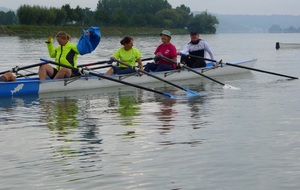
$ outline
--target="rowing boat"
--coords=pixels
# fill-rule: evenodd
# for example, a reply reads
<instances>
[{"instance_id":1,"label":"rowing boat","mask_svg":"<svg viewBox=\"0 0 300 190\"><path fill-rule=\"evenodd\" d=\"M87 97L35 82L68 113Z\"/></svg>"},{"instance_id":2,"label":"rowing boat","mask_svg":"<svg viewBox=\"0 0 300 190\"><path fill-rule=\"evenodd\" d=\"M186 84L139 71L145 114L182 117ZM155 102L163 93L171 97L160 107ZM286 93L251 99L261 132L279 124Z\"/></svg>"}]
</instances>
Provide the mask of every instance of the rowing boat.
<instances>
[{"instance_id":1,"label":"rowing boat","mask_svg":"<svg viewBox=\"0 0 300 190\"><path fill-rule=\"evenodd\" d=\"M279 49L292 48L290 49L295 48L300 48L300 43L290 43L276 42L275 48L278 50Z\"/></svg>"},{"instance_id":2,"label":"rowing boat","mask_svg":"<svg viewBox=\"0 0 300 190\"><path fill-rule=\"evenodd\" d=\"M81 75L83 76L64 79L57 79L53 80L49 79L45 80L40 80L37 78L19 78L13 82L0 82L0 97L10 97L26 95L35 95L47 93L63 92L72 91L82 91L96 89L115 87L117 86L124 85L117 82L104 79L96 76L88 75ZM201 73L205 74L206 76L213 77L224 75L241 74L239 73L249 72L249 70L234 67L226 66L226 64L220 66L216 68L213 66L213 62L208 62L206 68L195 68L194 70ZM202 77L184 68L176 70L164 72L152 72L152 74L169 81L176 81L189 80L197 78L202 79ZM134 84L143 84L148 83L159 82L155 78L145 75L140 76L135 73L127 75L115 75L111 76L112 78ZM231 62L231 64L245 66L251 68L255 65L256 59L250 59L241 61ZM104 73L98 73L101 75Z\"/></svg>"}]
</instances>

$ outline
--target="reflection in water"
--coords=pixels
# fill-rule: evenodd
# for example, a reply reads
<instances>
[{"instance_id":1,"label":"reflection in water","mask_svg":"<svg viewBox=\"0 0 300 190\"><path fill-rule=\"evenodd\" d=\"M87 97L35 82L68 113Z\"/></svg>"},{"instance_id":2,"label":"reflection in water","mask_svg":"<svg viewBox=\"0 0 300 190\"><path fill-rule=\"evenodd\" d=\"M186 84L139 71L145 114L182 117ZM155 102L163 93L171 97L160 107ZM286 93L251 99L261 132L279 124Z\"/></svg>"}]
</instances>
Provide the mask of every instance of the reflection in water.
<instances>
[{"instance_id":1,"label":"reflection in water","mask_svg":"<svg viewBox=\"0 0 300 190\"><path fill-rule=\"evenodd\" d=\"M86 173L91 176L98 176L101 169L94 164L102 160L99 153L103 151L98 145L103 141L97 138L98 129L97 125L87 124L84 121L82 125L78 117L79 113L78 102L79 99L74 99L66 97L57 99L54 98L41 100L40 102L43 113L43 118L41 119L47 121L46 125L53 135L51 141L52 158L55 162L55 163L60 165L61 170L56 170L54 176L61 177L65 175L72 176L71 181L77 181L85 178L79 174Z\"/></svg>"},{"instance_id":2,"label":"reflection in water","mask_svg":"<svg viewBox=\"0 0 300 190\"><path fill-rule=\"evenodd\" d=\"M66 97L57 100L53 99L45 100L41 100L40 104L47 117L48 118L44 118L49 122L47 122L47 126L51 131L55 131L61 136L63 136L70 133L72 128L73 129L78 126L78 122L77 118L78 110L77 99L69 99Z\"/></svg>"},{"instance_id":3,"label":"reflection in water","mask_svg":"<svg viewBox=\"0 0 300 190\"><path fill-rule=\"evenodd\" d=\"M136 98L136 97L141 98L142 94L142 90L138 90L136 95L131 94L127 93L123 93L123 95L121 91L119 93L119 105L118 110L117 110L120 115L120 116L122 119L122 124L127 126L131 126L134 125L134 120L140 110L141 109L137 99Z\"/></svg>"},{"instance_id":4,"label":"reflection in water","mask_svg":"<svg viewBox=\"0 0 300 190\"><path fill-rule=\"evenodd\" d=\"M137 121L137 118L140 114L141 107L140 102L142 102L143 96L143 90L137 89L133 91L122 91L121 88L118 92L118 96L117 97L113 96L109 96L108 101L109 112L112 114L116 114L115 120L116 119L117 120L119 124L123 126L128 126L128 128L126 127L126 131L119 134L116 136L124 136L124 138L133 138L137 137L136 131L130 127L132 127L138 125Z\"/></svg>"},{"instance_id":5,"label":"reflection in water","mask_svg":"<svg viewBox=\"0 0 300 190\"><path fill-rule=\"evenodd\" d=\"M38 106L38 96L25 96L21 97L8 97L6 98L2 97L0 103L0 110L1 114L0 121L0 125L6 126L9 125L14 125L13 127L17 126L12 123L20 124L20 121L24 122L28 121L32 123L33 124L35 119L28 119L28 115L33 114L34 116L35 112L35 107ZM20 114L25 110L26 110L26 114Z\"/></svg>"},{"instance_id":6,"label":"reflection in water","mask_svg":"<svg viewBox=\"0 0 300 190\"><path fill-rule=\"evenodd\" d=\"M58 143L58 146L52 146L55 150L54 149L55 156L58 152L62 157L79 154L77 150L76 151L72 150L70 142L74 141L74 139L67 139L67 135L71 134L73 129L78 128L78 122L77 118L78 110L77 99L70 99L65 97L63 98L55 99L51 99L41 100L40 102L43 113L43 117L42 120L46 120L47 122L46 124L49 130L53 132L54 136L53 137L53 143L60 142L66 142L64 143Z\"/></svg>"},{"instance_id":7,"label":"reflection in water","mask_svg":"<svg viewBox=\"0 0 300 190\"><path fill-rule=\"evenodd\" d=\"M143 96L143 92L142 90L128 91L122 91L121 89L118 93L118 98L112 97L114 96L109 96L108 102L108 106L111 108L115 109L119 116L120 122L123 125L128 126L132 126L136 124L134 121L138 115L140 110L141 110L140 103Z\"/></svg>"},{"instance_id":8,"label":"reflection in water","mask_svg":"<svg viewBox=\"0 0 300 190\"><path fill-rule=\"evenodd\" d=\"M207 125L207 123L208 122L204 121L204 116L208 114L207 111L207 110L204 104L206 100L206 97L198 96L192 96L194 97L189 97L187 101L187 104L190 109L190 116L189 123L194 129L198 129L202 127L203 126ZM191 84L191 85L187 87L192 90L199 91L206 91L205 88L205 84L203 81L195 84Z\"/></svg>"},{"instance_id":9,"label":"reflection in water","mask_svg":"<svg viewBox=\"0 0 300 190\"><path fill-rule=\"evenodd\" d=\"M38 99L38 95L31 95L29 96L11 97L1 97L0 106L2 108L9 108L26 107L31 107L33 103L34 105Z\"/></svg>"},{"instance_id":10,"label":"reflection in water","mask_svg":"<svg viewBox=\"0 0 300 190\"><path fill-rule=\"evenodd\" d=\"M159 120L162 121L162 125L163 129L167 129L175 127L173 126L175 125L171 122L176 120L174 118L178 112L173 107L176 102L176 99L164 99L161 103L160 111L157 113L158 117Z\"/></svg>"},{"instance_id":11,"label":"reflection in water","mask_svg":"<svg viewBox=\"0 0 300 190\"><path fill-rule=\"evenodd\" d=\"M173 106L175 105L176 101L176 99L170 98L166 98L168 99L163 99L159 102L158 100L156 101L160 103L160 107L158 112L156 113L158 120L162 122L162 127L158 128L161 129L160 134L164 134L170 132L168 131L175 127L175 123L171 123L175 121L175 117L178 113L178 112ZM175 94L175 90L170 92L168 89L168 91L171 94ZM157 98L158 98L158 96L154 96Z\"/></svg>"},{"instance_id":12,"label":"reflection in water","mask_svg":"<svg viewBox=\"0 0 300 190\"><path fill-rule=\"evenodd\" d=\"M194 129L198 129L205 125L207 125L207 122L202 119L207 113L206 113L204 104L205 100L205 98L201 97L196 97L194 98L189 100L188 103L189 108L190 106L191 116L190 125L193 126Z\"/></svg>"}]
</instances>

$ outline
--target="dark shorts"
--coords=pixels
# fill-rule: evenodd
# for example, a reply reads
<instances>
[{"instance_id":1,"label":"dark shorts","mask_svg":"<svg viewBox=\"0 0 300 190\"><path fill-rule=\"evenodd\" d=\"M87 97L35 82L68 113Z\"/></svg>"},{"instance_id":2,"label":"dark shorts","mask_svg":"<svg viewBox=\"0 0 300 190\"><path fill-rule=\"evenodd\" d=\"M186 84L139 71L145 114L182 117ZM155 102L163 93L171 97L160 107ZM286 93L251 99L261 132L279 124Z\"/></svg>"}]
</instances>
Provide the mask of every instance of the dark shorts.
<instances>
[{"instance_id":1,"label":"dark shorts","mask_svg":"<svg viewBox=\"0 0 300 190\"><path fill-rule=\"evenodd\" d=\"M203 59L199 59L191 58L187 56L181 56L181 58L180 62L186 65L191 68L206 67L206 63Z\"/></svg>"},{"instance_id":2,"label":"dark shorts","mask_svg":"<svg viewBox=\"0 0 300 190\"><path fill-rule=\"evenodd\" d=\"M135 72L136 71L131 68L121 68L116 66L112 66L112 67L114 71L113 73L119 75L123 74L127 74Z\"/></svg>"},{"instance_id":3,"label":"dark shorts","mask_svg":"<svg viewBox=\"0 0 300 190\"><path fill-rule=\"evenodd\" d=\"M59 71L55 68L53 68L53 75L49 77L52 79L54 79L54 78L58 72ZM77 71L73 71L72 69L72 72L71 77L80 76L81 74Z\"/></svg>"},{"instance_id":4,"label":"dark shorts","mask_svg":"<svg viewBox=\"0 0 300 190\"><path fill-rule=\"evenodd\" d=\"M165 71L174 70L174 67L172 65L166 64L159 64L152 62L148 63L147 63L144 69L144 71L149 72L151 71L156 72Z\"/></svg>"},{"instance_id":5,"label":"dark shorts","mask_svg":"<svg viewBox=\"0 0 300 190\"><path fill-rule=\"evenodd\" d=\"M55 68L53 68L53 75L49 77L52 79L54 79L54 78L58 72L59 71Z\"/></svg>"}]
</instances>

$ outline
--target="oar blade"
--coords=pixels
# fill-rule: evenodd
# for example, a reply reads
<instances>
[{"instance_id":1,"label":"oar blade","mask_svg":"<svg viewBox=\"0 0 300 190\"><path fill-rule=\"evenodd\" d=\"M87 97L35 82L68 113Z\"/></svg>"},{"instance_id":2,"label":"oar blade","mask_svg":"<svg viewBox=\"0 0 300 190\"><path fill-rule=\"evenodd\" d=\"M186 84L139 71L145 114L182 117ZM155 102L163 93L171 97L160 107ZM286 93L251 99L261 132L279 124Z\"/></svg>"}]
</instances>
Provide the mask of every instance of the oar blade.
<instances>
[{"instance_id":1,"label":"oar blade","mask_svg":"<svg viewBox=\"0 0 300 190\"><path fill-rule=\"evenodd\" d=\"M184 89L186 92L188 96L205 96L205 95L191 90L189 89L184 88Z\"/></svg>"},{"instance_id":2,"label":"oar blade","mask_svg":"<svg viewBox=\"0 0 300 190\"><path fill-rule=\"evenodd\" d=\"M169 97L170 98L176 99L178 97L176 96L165 92L161 93L165 96Z\"/></svg>"},{"instance_id":3,"label":"oar blade","mask_svg":"<svg viewBox=\"0 0 300 190\"><path fill-rule=\"evenodd\" d=\"M226 84L224 86L223 84L223 89L229 89L236 90L240 90L240 88L236 87Z\"/></svg>"}]
</instances>

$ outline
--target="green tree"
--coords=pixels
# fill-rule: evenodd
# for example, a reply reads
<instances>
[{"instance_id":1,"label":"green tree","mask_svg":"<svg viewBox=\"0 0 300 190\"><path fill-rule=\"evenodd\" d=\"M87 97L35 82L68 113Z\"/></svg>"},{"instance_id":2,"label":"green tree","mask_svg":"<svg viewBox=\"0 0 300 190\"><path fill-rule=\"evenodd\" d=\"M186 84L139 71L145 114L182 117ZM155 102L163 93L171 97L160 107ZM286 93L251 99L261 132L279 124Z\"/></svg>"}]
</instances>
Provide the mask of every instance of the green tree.
<instances>
[{"instance_id":1,"label":"green tree","mask_svg":"<svg viewBox=\"0 0 300 190\"><path fill-rule=\"evenodd\" d=\"M85 25L121 26L124 27L143 27L170 28L187 28L191 30L197 30L202 33L215 33L218 25L218 20L213 16L205 12L194 16L189 7L182 4L174 9L172 7L167 0L98 0L97 7L94 12L87 8L84 9L78 6L74 9L70 8L70 4L63 5L60 9L52 7L48 8L46 7L23 5L18 8L16 18L18 18L20 24L27 25L59 25L70 24ZM1 13L0 23L12 19L3 19L8 15Z\"/></svg>"},{"instance_id":2,"label":"green tree","mask_svg":"<svg viewBox=\"0 0 300 190\"><path fill-rule=\"evenodd\" d=\"M198 31L199 33L208 34L216 33L216 30L219 23L216 17L211 15L206 12L203 12L203 13L195 15L195 16L191 18L187 26L187 28L191 31Z\"/></svg>"},{"instance_id":3,"label":"green tree","mask_svg":"<svg viewBox=\"0 0 300 190\"><path fill-rule=\"evenodd\" d=\"M90 8L85 7L87 8L83 9L84 15L83 23L81 24L86 25L96 25L95 22L94 17L95 19L95 12L91 11Z\"/></svg>"},{"instance_id":4,"label":"green tree","mask_svg":"<svg viewBox=\"0 0 300 190\"><path fill-rule=\"evenodd\" d=\"M33 10L31 6L27 5L23 5L19 7L17 11L17 14L20 24L27 25L33 24L33 23L35 24L36 23L36 19L37 15L33 13Z\"/></svg>"},{"instance_id":5,"label":"green tree","mask_svg":"<svg viewBox=\"0 0 300 190\"><path fill-rule=\"evenodd\" d=\"M0 24L3 25L10 25L17 24L18 22L17 17L15 13L16 12L10 11L6 12L0 11Z\"/></svg>"},{"instance_id":6,"label":"green tree","mask_svg":"<svg viewBox=\"0 0 300 190\"><path fill-rule=\"evenodd\" d=\"M75 21L74 18L73 14L73 10L70 6L70 4L66 4L61 7L63 11L64 10L66 14L66 20L67 24L69 22Z\"/></svg>"},{"instance_id":7,"label":"green tree","mask_svg":"<svg viewBox=\"0 0 300 190\"><path fill-rule=\"evenodd\" d=\"M165 0L125 0L99 0L97 6L95 15L95 19L99 22L105 25L120 26L118 25L125 26L146 26L144 25L151 26L156 25L156 23L151 23L155 20L153 17L149 17L149 14L153 15L157 12L163 9L171 9L171 5ZM146 18L150 18L150 21L146 20Z\"/></svg>"},{"instance_id":8,"label":"green tree","mask_svg":"<svg viewBox=\"0 0 300 190\"><path fill-rule=\"evenodd\" d=\"M55 12L55 18L53 22L54 25L63 25L65 22L66 24L67 14L65 11L66 10L60 9L55 8L54 10L53 8L53 12ZM51 12L51 9L50 10Z\"/></svg>"},{"instance_id":9,"label":"green tree","mask_svg":"<svg viewBox=\"0 0 300 190\"><path fill-rule=\"evenodd\" d=\"M73 19L78 23L76 24L83 25L84 23L85 14L84 9L80 8L78 5L73 11Z\"/></svg>"},{"instance_id":10,"label":"green tree","mask_svg":"<svg viewBox=\"0 0 300 190\"><path fill-rule=\"evenodd\" d=\"M177 15L178 13L179 19L177 23L177 27L181 28L186 27L188 23L187 23L190 19L191 17L192 19L193 15L190 10L190 8L185 6L186 5L180 5L180 6L175 8Z\"/></svg>"},{"instance_id":11,"label":"green tree","mask_svg":"<svg viewBox=\"0 0 300 190\"><path fill-rule=\"evenodd\" d=\"M159 11L154 15L158 18L164 21L163 25L164 24L166 28L176 28L177 24L177 22L178 24L180 19L178 14L177 14L176 10L172 9L163 9Z\"/></svg>"}]
</instances>

